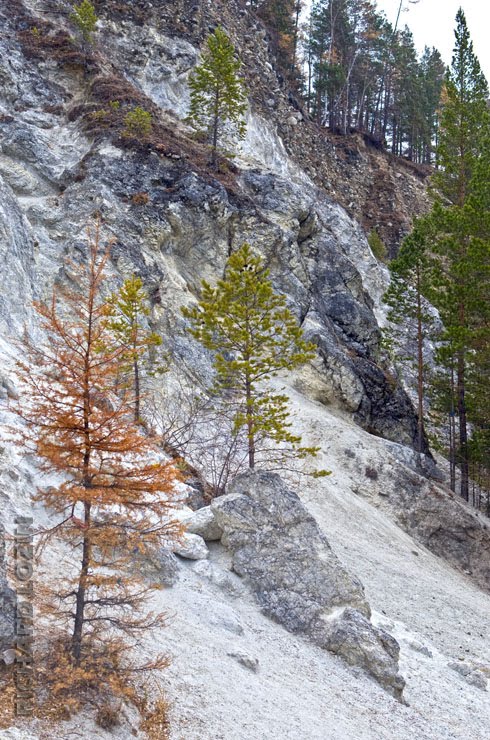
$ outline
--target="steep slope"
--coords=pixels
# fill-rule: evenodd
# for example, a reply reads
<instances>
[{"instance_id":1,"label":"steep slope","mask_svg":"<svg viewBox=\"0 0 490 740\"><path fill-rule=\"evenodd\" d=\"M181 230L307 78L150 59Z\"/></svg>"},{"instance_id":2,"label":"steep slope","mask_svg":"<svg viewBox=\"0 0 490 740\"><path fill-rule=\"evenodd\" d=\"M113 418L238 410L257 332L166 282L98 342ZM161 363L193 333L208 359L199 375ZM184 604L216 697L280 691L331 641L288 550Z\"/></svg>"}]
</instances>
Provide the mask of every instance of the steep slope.
<instances>
[{"instance_id":1,"label":"steep slope","mask_svg":"<svg viewBox=\"0 0 490 740\"><path fill-rule=\"evenodd\" d=\"M289 159L274 127L252 109L249 115L249 133L238 163L243 169L228 175L228 188L202 171L203 153L176 117L185 111L184 79L198 52L186 42L168 38L150 26L105 24L104 51L89 52L86 63L95 66L95 73L79 70L80 60L50 58L40 61L44 46L64 32L45 26L40 43L32 32L36 18L17 0L23 14L9 6L3 14L13 34L5 38L8 76L4 88L4 117L0 124L3 180L10 187L6 198L14 198L5 215L11 237L4 241L6 272L20 296L45 295L55 276L62 277L62 259L73 252L94 212L99 212L118 243L112 255L115 268L123 273L136 270L149 286L155 303L154 324L172 332L174 345L182 345L182 323L178 307L193 296L202 277L210 278L222 272L229 250L249 239L265 256L277 287L285 293L307 332L318 343L322 362L319 371L324 401L341 403L370 431L410 444L416 437L416 419L407 396L378 362L380 335L373 309L385 281L358 226ZM122 92L135 102L142 96L148 107L161 117L152 141L143 147L132 146L105 120L109 113L96 102L101 90L123 106ZM3 306L2 319L10 326L26 319L27 301L14 308ZM168 153L165 137L172 130L175 144L188 149ZM103 120L104 124L91 140L86 129ZM175 110L159 112L158 106L175 101ZM29 32L36 51L34 61L25 37ZM164 57L166 77L159 65ZM15 98L20 80L23 92Z\"/></svg>"},{"instance_id":2,"label":"steep slope","mask_svg":"<svg viewBox=\"0 0 490 740\"><path fill-rule=\"evenodd\" d=\"M209 358L187 335L180 307L195 300L201 277L213 281L222 274L228 253L247 239L263 256L279 289L319 350L317 360L294 379L285 378L296 412L295 427L304 432L306 441L322 446L322 463L335 472L330 479L302 487L301 496L349 569L364 580L374 613L400 640L410 708L395 703L367 678L261 616L248 588L231 573L229 555L221 545L211 545L210 564L182 565L181 581L158 597L154 605L175 615L157 641L175 652L175 664L163 678L174 701L174 738L269 738L484 738L490 715L484 691L489 665L485 617L489 599L464 576L423 548L424 543L484 587L489 584L489 532L482 518L466 509L441 486L424 478L411 448L416 435L416 417L407 395L384 366L380 348L381 299L388 275L372 256L362 229L341 206L368 222L386 223L386 235L393 245L411 217L399 204L408 199L413 212L423 208L423 173L414 174L358 141L348 153L345 143L323 138L286 97L270 64L265 31L242 3L99 2L101 21L98 48L81 50L69 37L69 3L53 0L0 0L0 15L5 31L0 41L2 84L0 92L0 251L7 290L0 295L2 418L6 422L9 398L17 394L9 356L25 325L41 339L31 307L32 299L48 297L53 283L66 282L65 258L80 259L85 247L85 228L95 213L101 214L107 235L114 235L110 287L135 271L143 278L152 299L151 322L175 358L174 371L209 377ZM207 152L182 122L187 108L186 76L198 57L198 44L218 19L228 29L244 58L252 100L244 148L228 171L213 178L206 169ZM29 492L36 484L35 470L6 446L2 453L2 519L28 509ZM138 103L153 113L155 124L152 139L140 145L121 136L122 113ZM381 187L390 206L374 215L368 202L377 199ZM87 720L86 735L108 737ZM70 737L75 721L60 728L59 737ZM461 637L471 612L471 634ZM479 683L479 701L468 680Z\"/></svg>"}]
</instances>

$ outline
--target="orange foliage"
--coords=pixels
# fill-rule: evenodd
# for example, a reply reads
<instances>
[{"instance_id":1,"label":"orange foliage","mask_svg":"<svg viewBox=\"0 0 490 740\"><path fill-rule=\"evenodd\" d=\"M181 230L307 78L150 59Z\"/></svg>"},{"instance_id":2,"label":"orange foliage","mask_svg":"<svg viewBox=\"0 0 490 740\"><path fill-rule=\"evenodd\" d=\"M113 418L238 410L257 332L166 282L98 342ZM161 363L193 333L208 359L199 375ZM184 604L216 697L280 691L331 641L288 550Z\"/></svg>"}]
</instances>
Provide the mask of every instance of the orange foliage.
<instances>
[{"instance_id":1,"label":"orange foliage","mask_svg":"<svg viewBox=\"0 0 490 740\"><path fill-rule=\"evenodd\" d=\"M38 457L42 471L60 474L61 481L54 486L38 489L38 498L61 520L44 536L63 538L77 558L75 573L65 575L70 586L63 588L59 583L50 608L64 623L70 625L71 639L70 654L77 665L91 652L97 642L104 643L104 629L121 629L127 634L144 631L161 621L161 617L145 613L145 603L151 586L142 583L131 567L136 555L180 536L180 528L169 516L176 497L174 484L179 476L172 464L162 460L154 442L133 421L133 399L130 387L120 387L119 364L125 361L124 350L111 334L108 324L108 309L102 295L105 272L110 256L110 245L101 246L100 223L88 232L88 256L81 264L67 264L70 282L76 289L54 290L50 304L36 303L36 308L48 341L41 346L25 340L26 359L18 364L19 375L27 391L17 412L25 422L21 435L23 444L29 444Z\"/></svg>"}]
</instances>

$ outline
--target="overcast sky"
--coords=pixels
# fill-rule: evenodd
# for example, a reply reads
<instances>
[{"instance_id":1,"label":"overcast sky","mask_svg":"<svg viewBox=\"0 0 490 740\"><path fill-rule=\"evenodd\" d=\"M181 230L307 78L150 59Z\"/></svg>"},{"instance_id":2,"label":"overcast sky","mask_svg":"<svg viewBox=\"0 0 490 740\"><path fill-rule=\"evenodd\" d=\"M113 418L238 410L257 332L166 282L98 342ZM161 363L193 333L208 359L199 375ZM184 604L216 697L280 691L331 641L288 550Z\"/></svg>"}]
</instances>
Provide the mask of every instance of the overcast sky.
<instances>
[{"instance_id":1,"label":"overcast sky","mask_svg":"<svg viewBox=\"0 0 490 740\"><path fill-rule=\"evenodd\" d=\"M434 46L441 52L443 59L448 65L451 61L452 51L454 43L455 16L460 6L464 10L471 38L483 71L490 83L490 0L419 0L418 4L407 0L403 0L403 6L406 10L401 14L400 28L407 24L413 33L415 43L419 50L423 50L424 46ZM400 0L377 0L378 8L384 11L391 22L395 22Z\"/></svg>"}]
</instances>

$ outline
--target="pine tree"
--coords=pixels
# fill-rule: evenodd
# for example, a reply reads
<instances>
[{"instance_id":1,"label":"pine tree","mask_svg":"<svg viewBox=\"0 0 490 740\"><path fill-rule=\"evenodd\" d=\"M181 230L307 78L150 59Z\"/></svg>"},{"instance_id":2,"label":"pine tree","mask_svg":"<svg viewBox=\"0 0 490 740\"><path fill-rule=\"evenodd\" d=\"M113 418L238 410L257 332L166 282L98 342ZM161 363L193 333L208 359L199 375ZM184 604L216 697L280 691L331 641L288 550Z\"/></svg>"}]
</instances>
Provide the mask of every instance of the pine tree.
<instances>
[{"instance_id":1,"label":"pine tree","mask_svg":"<svg viewBox=\"0 0 490 740\"><path fill-rule=\"evenodd\" d=\"M488 86L473 48L464 13L460 8L456 16L455 43L452 64L447 73L445 81L445 102L441 116L437 161L440 169L433 178L433 185L442 198L454 205L463 206L466 198L475 163L481 153L482 137L486 135L486 127L488 123Z\"/></svg>"},{"instance_id":2,"label":"pine tree","mask_svg":"<svg viewBox=\"0 0 490 740\"><path fill-rule=\"evenodd\" d=\"M239 75L241 63L236 57L235 50L227 34L219 27L207 39L206 48L202 55L202 61L192 72L189 77L190 105L188 120L194 128L205 133L211 141L212 153L212 165L215 169L217 165L218 146L224 139L227 128L231 126L242 139L245 135L245 124L244 117L247 107L247 100L244 84Z\"/></svg>"},{"instance_id":3,"label":"pine tree","mask_svg":"<svg viewBox=\"0 0 490 740\"><path fill-rule=\"evenodd\" d=\"M99 224L88 236L88 254L84 263L66 265L74 286L80 286L78 291L54 291L50 304L35 304L47 339L42 345L26 340L24 348L26 360L19 363L19 375L28 392L16 411L25 422L23 440L38 457L41 471L57 477L59 482L47 488L38 488L38 497L58 521L45 536L64 540L76 565L53 593L54 601L62 604L52 608L59 623L72 625L67 658L77 667L99 655L103 662L113 658L117 663L127 649L124 643L114 643L115 633L137 636L161 621L144 610L149 590L134 573L134 555L177 537L178 529L169 517L175 494L176 470L168 463L160 461L154 445L133 423L131 392L124 388L115 396L114 387L120 364L126 360L126 348L114 339L107 327L107 306L102 297L105 270L109 257L110 244L102 249ZM109 645L117 652L111 654Z\"/></svg>"},{"instance_id":4,"label":"pine tree","mask_svg":"<svg viewBox=\"0 0 490 740\"><path fill-rule=\"evenodd\" d=\"M439 311L444 325L443 347L450 347L450 353L444 350L441 358L449 360L448 377L455 365L455 380L459 443L458 455L461 472L461 495L467 501L469 497L469 464L467 390L468 373L474 361L474 346L479 330L481 307L488 299L488 292L482 274L488 259L488 243L475 233L481 218L479 208L470 205L478 200L488 176L486 166L478 168L488 141L490 120L487 103L488 87L473 49L463 11L457 13L456 40L452 64L445 81L446 99L441 116L440 137L437 155L440 168L433 177L435 204L429 216L432 232L430 247L438 262L438 278L427 295Z\"/></svg>"},{"instance_id":5,"label":"pine tree","mask_svg":"<svg viewBox=\"0 0 490 740\"><path fill-rule=\"evenodd\" d=\"M96 29L96 25L98 20L93 4L88 0L82 0L79 6L75 5L71 17L71 19L81 33L84 40L87 44L91 44L93 41L93 35Z\"/></svg>"},{"instance_id":6,"label":"pine tree","mask_svg":"<svg viewBox=\"0 0 490 740\"><path fill-rule=\"evenodd\" d=\"M286 395L273 393L266 383L284 369L292 370L314 358L314 344L305 341L295 318L287 308L285 297L274 292L267 270L248 244L244 244L239 250L232 254L227 262L224 279L219 280L215 289L203 280L201 298L197 307L183 309L184 316L191 321L190 333L214 354L214 365L216 373L216 391L226 394L228 404L235 404L234 423L235 435L244 427L247 438L249 468L254 468L260 443L268 439L277 444L286 443L301 457L316 453L317 449L300 447L301 437L291 434Z\"/></svg>"},{"instance_id":7,"label":"pine tree","mask_svg":"<svg viewBox=\"0 0 490 740\"><path fill-rule=\"evenodd\" d=\"M130 369L133 380L134 404L134 416L135 422L140 422L141 382L141 365L145 360L150 350L162 344L162 339L158 334L146 328L144 322L150 314L147 293L143 286L142 278L134 276L125 280L119 291L111 296L108 303L108 326L119 344L124 350L124 360L121 364L123 375Z\"/></svg>"},{"instance_id":8,"label":"pine tree","mask_svg":"<svg viewBox=\"0 0 490 740\"><path fill-rule=\"evenodd\" d=\"M415 225L413 231L404 241L398 255L389 265L392 280L384 299L391 309L388 315L391 326L386 330L386 334L396 347L397 363L413 363L411 354L407 359L400 351L405 343L405 337L399 329L400 325L406 326L407 319L412 321L415 326L417 393L418 425L417 446L418 452L423 452L426 446L424 419L424 400L426 393L426 381L425 372L427 364L424 355L425 340L432 335L434 324L434 318L427 306L424 296L433 277L433 261L428 253L427 244L427 227L421 218Z\"/></svg>"}]
</instances>

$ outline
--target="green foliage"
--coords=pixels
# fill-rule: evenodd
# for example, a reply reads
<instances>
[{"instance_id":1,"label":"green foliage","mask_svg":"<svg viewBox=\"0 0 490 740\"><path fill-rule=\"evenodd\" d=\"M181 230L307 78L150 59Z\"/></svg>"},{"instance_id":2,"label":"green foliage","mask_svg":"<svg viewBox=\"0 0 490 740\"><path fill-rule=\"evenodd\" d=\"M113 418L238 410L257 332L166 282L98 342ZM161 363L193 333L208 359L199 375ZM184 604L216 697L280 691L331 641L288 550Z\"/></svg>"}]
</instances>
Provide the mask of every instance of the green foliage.
<instances>
[{"instance_id":1,"label":"green foliage","mask_svg":"<svg viewBox=\"0 0 490 740\"><path fill-rule=\"evenodd\" d=\"M96 25L98 20L95 9L90 0L83 0L80 4L74 6L72 15L69 17L82 35L85 42L89 43L93 43L93 35L96 29Z\"/></svg>"},{"instance_id":2,"label":"green foliage","mask_svg":"<svg viewBox=\"0 0 490 740\"><path fill-rule=\"evenodd\" d=\"M431 163L437 128L437 113L445 67L436 49L426 49L419 60L412 36L407 28L400 30L397 21L394 27L372 2L360 2L356 0L313 0L305 43L306 78L304 88L307 108L319 123L338 133L349 134L352 128L370 135L367 140L381 145L390 141L392 153L417 162Z\"/></svg>"},{"instance_id":3,"label":"green foliage","mask_svg":"<svg viewBox=\"0 0 490 740\"><path fill-rule=\"evenodd\" d=\"M141 142L148 138L151 135L153 127L152 116L150 112L146 111L139 106L138 106L126 114L124 118L124 128L122 135L127 138L132 138Z\"/></svg>"},{"instance_id":4,"label":"green foliage","mask_svg":"<svg viewBox=\"0 0 490 740\"><path fill-rule=\"evenodd\" d=\"M285 297L274 292L268 271L260 258L254 255L249 245L245 244L231 255L227 263L224 279L220 280L214 289L203 280L201 298L197 307L183 309L183 315L191 321L190 333L214 354L214 365L216 372L215 390L234 410L234 435L245 429L247 435L249 466L254 467L259 444L268 439L277 445L285 443L301 458L316 454L318 448L301 448L301 437L291 434L286 394L272 392L268 382L282 370L291 370L311 360L315 354L315 345L304 340L301 329L292 313L287 309Z\"/></svg>"},{"instance_id":5,"label":"green foliage","mask_svg":"<svg viewBox=\"0 0 490 740\"><path fill-rule=\"evenodd\" d=\"M385 262L387 258L387 251L386 246L376 230L377 229L373 229L368 236L368 242L372 252L378 261Z\"/></svg>"},{"instance_id":6,"label":"green foliage","mask_svg":"<svg viewBox=\"0 0 490 740\"><path fill-rule=\"evenodd\" d=\"M481 151L482 139L488 126L488 86L473 48L463 11L459 9L456 17L455 44L452 63L446 74L443 107L441 117L439 142L437 156L440 167L433 179L434 188L444 200L456 205L463 205L467 194L475 163Z\"/></svg>"},{"instance_id":7,"label":"green foliage","mask_svg":"<svg viewBox=\"0 0 490 740\"><path fill-rule=\"evenodd\" d=\"M107 325L118 345L124 348L123 360L120 365L121 373L120 382L125 382L128 376L132 376L135 408L135 420L139 422L140 414L141 386L141 368L149 358L150 352L163 343L160 336L146 327L146 321L150 314L147 292L144 288L142 278L134 276L125 280L118 292L113 294L108 302ZM158 368L159 372L165 368Z\"/></svg>"},{"instance_id":8,"label":"green foliage","mask_svg":"<svg viewBox=\"0 0 490 740\"><path fill-rule=\"evenodd\" d=\"M243 81L239 75L242 63L235 57L235 50L230 40L224 31L219 27L208 37L201 62L192 72L189 78L190 108L187 120L197 131L205 133L212 147L212 164L216 167L218 146L223 143L228 127L235 131L239 138L243 138L246 132L244 117L247 106L247 99Z\"/></svg>"},{"instance_id":9,"label":"green foliage","mask_svg":"<svg viewBox=\"0 0 490 740\"><path fill-rule=\"evenodd\" d=\"M387 318L389 322L384 331L384 342L396 366L407 367L416 371L418 396L418 451L423 452L425 441L424 414L424 400L427 379L426 375L425 340L434 335L435 325L434 316L424 298L434 280L434 262L427 248L427 239L430 226L422 219L418 219L411 234L404 240L398 255L390 264L391 280L389 288L385 294L384 300L390 308ZM415 345L417 351L407 351L407 345Z\"/></svg>"},{"instance_id":10,"label":"green foliage","mask_svg":"<svg viewBox=\"0 0 490 740\"><path fill-rule=\"evenodd\" d=\"M485 426L490 421L485 411L486 422L479 419L476 406L484 407L476 401L479 394L472 391L474 380L485 376L484 359L490 340L490 167L490 116L487 104L488 88L472 46L463 11L459 9L456 20L454 59L446 77L439 146L437 152L439 167L432 180L434 203L431 212L418 222L410 239L412 266L418 269L419 291L437 308L443 324L437 351L438 372L431 382L436 399L434 407L449 416L449 443L451 466L451 486L455 487L455 464L460 463L461 495L468 501L469 489L470 435L479 433L479 425ZM409 313L409 304L399 303L397 311ZM407 255L401 250L402 261Z\"/></svg>"}]
</instances>

